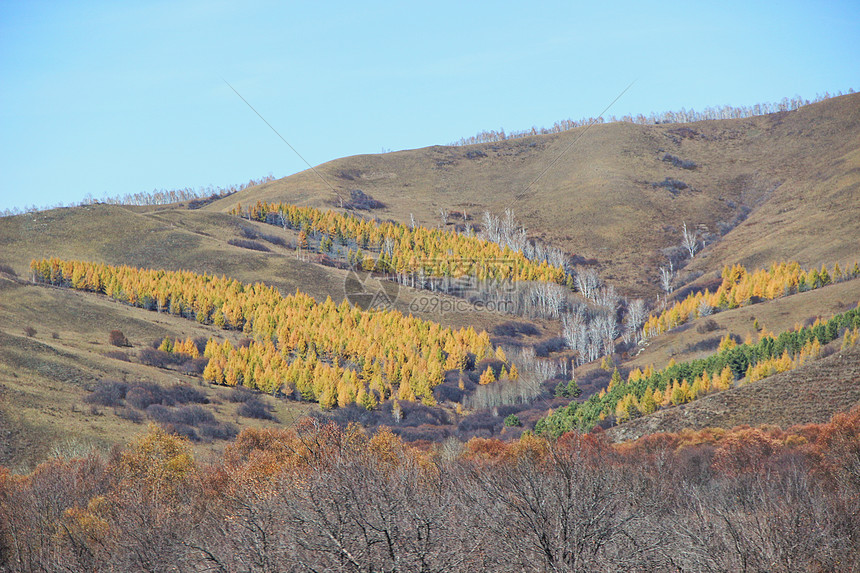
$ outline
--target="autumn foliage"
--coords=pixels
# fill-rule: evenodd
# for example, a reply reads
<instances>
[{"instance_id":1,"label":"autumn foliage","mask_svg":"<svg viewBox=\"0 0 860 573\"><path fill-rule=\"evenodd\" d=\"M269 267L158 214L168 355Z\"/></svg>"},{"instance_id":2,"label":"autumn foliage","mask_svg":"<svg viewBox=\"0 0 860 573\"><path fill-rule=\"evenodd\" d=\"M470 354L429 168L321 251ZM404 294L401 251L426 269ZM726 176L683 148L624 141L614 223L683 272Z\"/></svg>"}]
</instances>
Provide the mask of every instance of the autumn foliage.
<instances>
[{"instance_id":1,"label":"autumn foliage","mask_svg":"<svg viewBox=\"0 0 860 573\"><path fill-rule=\"evenodd\" d=\"M31 268L35 281L100 293L127 304L180 316L229 330L240 330L254 339L249 346L236 347L229 341L210 340L203 355L210 360L202 376L213 383L256 388L268 393L290 394L318 402L325 408L356 403L369 408L390 397L434 403L432 389L443 381L445 370L465 368L496 353L486 332L477 333L472 327L455 330L394 311L364 311L345 302L337 305L329 298L321 304L302 292L283 297L277 289L260 283L249 285L232 279L182 271L151 270L51 258L32 262ZM197 350L192 340L164 340L162 350L196 355Z\"/></svg>"},{"instance_id":2,"label":"autumn foliage","mask_svg":"<svg viewBox=\"0 0 860 573\"><path fill-rule=\"evenodd\" d=\"M601 433L568 433L555 440L528 435L513 443L477 438L452 448L413 449L385 428L371 435L353 426L346 428L305 419L291 429L247 429L218 457L206 463L195 460L187 442L154 426L130 445L109 455L47 461L25 476L0 468L0 571L220 571L537 571L616 570L679 571L737 571L856 570L860 565L860 541L856 535L860 493L860 407L825 422L783 429L774 426L715 429L651 435L619 446L608 443Z\"/></svg>"},{"instance_id":3,"label":"autumn foliage","mask_svg":"<svg viewBox=\"0 0 860 573\"><path fill-rule=\"evenodd\" d=\"M693 293L660 313L651 315L642 328L643 339L651 338L696 318L712 312L739 307L759 301L770 300L791 294L819 288L830 283L860 277L860 267L856 262L852 270L843 270L837 262L831 271L824 265L819 269L804 271L797 262L783 262L774 264L767 269L749 272L741 265L725 266L722 273L722 282L714 293L708 291Z\"/></svg>"},{"instance_id":4,"label":"autumn foliage","mask_svg":"<svg viewBox=\"0 0 860 573\"><path fill-rule=\"evenodd\" d=\"M737 344L729 337L724 338L718 352L706 358L680 363L671 362L660 371L650 366L643 370L635 368L624 381L616 370L608 387L583 402L574 402L549 414L536 425L537 432L556 436L574 429L588 431L599 423L622 422L652 413L661 408L675 406L695 400L709 393L727 390L740 381L747 383L755 382L771 375L793 369L819 356L822 346L843 336L843 346L851 346L858 341L854 337L855 329L860 328L860 306L825 321L818 319L810 326L783 332L776 336L764 332L757 343Z\"/></svg>"},{"instance_id":5,"label":"autumn foliage","mask_svg":"<svg viewBox=\"0 0 860 573\"><path fill-rule=\"evenodd\" d=\"M538 281L568 284L569 275L562 268L543 262L530 261L522 253L489 241L443 229L434 229L418 226L413 227L393 222L378 222L353 215L281 203L258 202L247 209L238 204L230 213L259 221L280 224L299 231L306 249L308 236L318 239L321 252L330 252L335 245L355 244L358 250L354 253L350 250L350 262L360 265L366 270L400 274L419 273L429 277L474 277L479 280L510 281Z\"/></svg>"}]
</instances>

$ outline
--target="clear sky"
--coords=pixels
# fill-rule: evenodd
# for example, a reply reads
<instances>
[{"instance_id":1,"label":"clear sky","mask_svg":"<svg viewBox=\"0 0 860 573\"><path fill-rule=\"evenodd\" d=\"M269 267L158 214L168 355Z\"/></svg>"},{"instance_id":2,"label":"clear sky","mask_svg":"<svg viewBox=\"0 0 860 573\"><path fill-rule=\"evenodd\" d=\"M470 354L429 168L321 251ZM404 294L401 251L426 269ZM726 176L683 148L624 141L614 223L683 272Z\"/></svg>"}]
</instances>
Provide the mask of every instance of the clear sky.
<instances>
[{"instance_id":1,"label":"clear sky","mask_svg":"<svg viewBox=\"0 0 860 573\"><path fill-rule=\"evenodd\" d=\"M152 190L238 183L271 173L280 178L306 167L224 83L227 79L310 163L317 164L343 156L443 144L489 129L517 130L596 115L634 79L635 84L608 113L618 115L755 103L860 87L860 4L856 0L824 2L573 2L290 2L190 0L155 2L45 2L36 0L0 2L0 208L78 202L89 192L97 198Z\"/></svg>"}]
</instances>

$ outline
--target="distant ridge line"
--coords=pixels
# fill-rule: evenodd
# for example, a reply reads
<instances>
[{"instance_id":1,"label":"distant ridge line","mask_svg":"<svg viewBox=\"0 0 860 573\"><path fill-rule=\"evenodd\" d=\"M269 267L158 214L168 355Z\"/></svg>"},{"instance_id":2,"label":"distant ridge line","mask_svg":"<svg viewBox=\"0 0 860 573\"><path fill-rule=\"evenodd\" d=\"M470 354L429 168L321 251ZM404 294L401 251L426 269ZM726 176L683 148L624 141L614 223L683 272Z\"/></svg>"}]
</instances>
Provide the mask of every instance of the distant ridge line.
<instances>
[{"instance_id":1,"label":"distant ridge line","mask_svg":"<svg viewBox=\"0 0 860 573\"><path fill-rule=\"evenodd\" d=\"M844 95L856 93L852 87L845 94L840 90L834 94L827 92L811 100L805 99L798 95L792 98L785 97L778 102L757 103L756 105L735 107L731 106L709 107L700 112L683 108L679 111L670 111L657 114L653 112L647 116L640 114L633 116L628 114L619 118L613 115L608 118L592 117L575 120L568 119L555 122L552 127L534 127L530 129L506 133L504 129L483 131L473 136L461 138L448 145L461 146L504 141L538 135L554 134L589 125L622 122L644 125L687 123L709 120L738 119L765 115L785 111L793 111L802 107Z\"/></svg>"}]
</instances>

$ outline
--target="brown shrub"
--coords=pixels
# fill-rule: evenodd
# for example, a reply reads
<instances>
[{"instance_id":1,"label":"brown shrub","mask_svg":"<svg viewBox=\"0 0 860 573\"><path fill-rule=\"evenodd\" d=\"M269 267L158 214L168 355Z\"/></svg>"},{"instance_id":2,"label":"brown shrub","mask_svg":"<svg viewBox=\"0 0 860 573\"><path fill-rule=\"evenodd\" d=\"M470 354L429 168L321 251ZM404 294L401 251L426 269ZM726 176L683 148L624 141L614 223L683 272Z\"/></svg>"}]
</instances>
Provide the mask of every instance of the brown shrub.
<instances>
[{"instance_id":1,"label":"brown shrub","mask_svg":"<svg viewBox=\"0 0 860 573\"><path fill-rule=\"evenodd\" d=\"M109 343L114 346L121 347L130 347L131 345L125 335L119 330L114 329L110 331L109 336Z\"/></svg>"}]
</instances>

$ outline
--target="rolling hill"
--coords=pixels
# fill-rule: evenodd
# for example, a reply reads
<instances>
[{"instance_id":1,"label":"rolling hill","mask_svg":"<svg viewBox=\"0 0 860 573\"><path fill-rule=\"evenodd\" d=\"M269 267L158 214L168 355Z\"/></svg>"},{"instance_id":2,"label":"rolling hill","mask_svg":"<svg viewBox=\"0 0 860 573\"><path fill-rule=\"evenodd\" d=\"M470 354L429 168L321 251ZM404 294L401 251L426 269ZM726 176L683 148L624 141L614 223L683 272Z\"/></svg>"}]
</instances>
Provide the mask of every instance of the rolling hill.
<instances>
[{"instance_id":1,"label":"rolling hill","mask_svg":"<svg viewBox=\"0 0 860 573\"><path fill-rule=\"evenodd\" d=\"M667 262L660 250L680 245L680 229L684 222L711 235L714 242L689 265L689 271L708 272L734 262L757 268L775 260L796 260L805 266L856 257L860 233L855 222L860 216L860 94L851 94L786 112L744 119L646 126L623 123L606 124L502 142L458 147L433 147L376 155L361 155L334 160L316 167L326 182L309 170L247 190L207 206L206 211L225 212L240 202L277 201L332 208L357 188L387 205L371 215L409 223L411 214L424 225L437 226L440 208L467 213L478 220L484 209L499 213L510 207L533 236L598 263L601 274L628 295L652 296L658 292L657 267ZM696 165L692 169L676 165L673 158Z\"/></svg>"},{"instance_id":2,"label":"rolling hill","mask_svg":"<svg viewBox=\"0 0 860 573\"><path fill-rule=\"evenodd\" d=\"M104 379L199 386L209 402L203 406L218 421L238 425L277 425L270 421L240 418L226 388L198 384L199 379L181 372L110 357L109 330L121 329L132 343L131 355L163 337L229 336L237 344L242 333L228 333L164 314L132 308L95 295L30 284L28 266L33 258L53 257L225 275L247 283L264 282L287 294L299 289L319 300L343 300L349 272L297 256L291 245L297 233L226 214L237 204L276 201L334 209L357 188L385 205L360 214L408 223L413 215L424 226L440 226L439 208L449 210L449 225L480 224L482 211L512 209L531 235L570 253L577 269L594 268L624 296L651 299L659 293L658 269L679 245L682 224L697 228L706 245L683 270L692 287L713 281L725 264L739 263L754 269L778 260L797 260L806 268L860 260L860 93L823 101L794 111L745 119L651 126L616 123L489 144L429 148L338 159L316 167L328 184L309 171L246 189L194 211L185 205L130 207L97 204L0 218L0 463L27 468L73 437L79 442L106 448L141 431L139 421L124 419L118 410L92 408L82 401ZM623 439L650 431L742 423L792 423L822 420L825 415L856 402L858 353L849 351L773 378L637 420L613 431ZM628 368L698 357L715 334L749 335L754 321L775 332L812 317L841 311L860 300L860 281L853 281L717 314L718 333L698 332L694 323L661 335L623 365ZM448 326L504 331L511 316L486 311L434 292L450 309L415 313ZM559 323L548 320L527 320L535 329L523 345L549 343L561 333ZM264 397L282 425L313 407ZM426 292L399 286L395 307L407 313ZM197 445L202 452L218 451L221 441ZM252 236L263 251L243 247L241 240ZM812 380L804 394L791 389ZM579 370L584 376L597 367L592 365ZM552 360L566 355L549 349Z\"/></svg>"}]
</instances>

